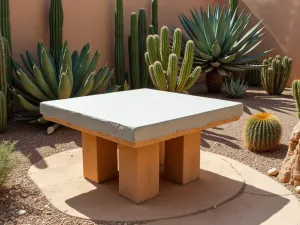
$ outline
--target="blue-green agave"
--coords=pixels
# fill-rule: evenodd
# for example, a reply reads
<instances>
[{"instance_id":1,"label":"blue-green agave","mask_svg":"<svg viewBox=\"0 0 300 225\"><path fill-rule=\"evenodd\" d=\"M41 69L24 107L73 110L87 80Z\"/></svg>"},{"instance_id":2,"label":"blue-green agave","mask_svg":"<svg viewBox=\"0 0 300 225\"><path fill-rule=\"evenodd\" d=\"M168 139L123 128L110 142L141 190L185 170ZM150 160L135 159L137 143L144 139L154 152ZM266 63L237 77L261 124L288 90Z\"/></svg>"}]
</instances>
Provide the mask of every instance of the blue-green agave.
<instances>
[{"instance_id":1,"label":"blue-green agave","mask_svg":"<svg viewBox=\"0 0 300 225\"><path fill-rule=\"evenodd\" d=\"M208 72L217 69L220 75L227 75L228 72L243 71L254 69L263 66L259 65L252 65L251 63L267 54L270 50L250 56L248 56L262 41L262 37L264 34L264 28L261 21L249 29L249 25L251 13L246 14L243 10L238 16L238 12L237 8L233 15L231 14L231 10L225 7L221 9L219 5L215 5L212 11L209 5L206 12L202 7L199 12L195 9L191 11L192 18L188 18L185 14L179 14L179 18L188 36L184 36L183 41L186 42L190 39L194 41L195 45L195 49L194 66L201 66L202 70Z\"/></svg>"},{"instance_id":2,"label":"blue-green agave","mask_svg":"<svg viewBox=\"0 0 300 225\"><path fill-rule=\"evenodd\" d=\"M13 93L17 96L22 106L27 110L36 112L39 115L37 119L30 122L34 123L47 123L39 113L39 106L41 102L45 101L90 95L106 92L111 92L119 90L119 86L113 86L107 89L106 88L114 72L105 65L97 71L97 66L100 55L98 51L96 51L91 60L91 52L90 45L86 44L82 49L80 55L76 50L71 56L67 41L63 45L61 52L59 65L55 65L53 58L48 52L42 41L38 43L37 47L38 51L38 63L35 62L30 52L26 51L26 57L20 53L21 58L27 70L25 70L15 61L13 61L13 65L15 72L15 84L12 89Z\"/></svg>"}]
</instances>

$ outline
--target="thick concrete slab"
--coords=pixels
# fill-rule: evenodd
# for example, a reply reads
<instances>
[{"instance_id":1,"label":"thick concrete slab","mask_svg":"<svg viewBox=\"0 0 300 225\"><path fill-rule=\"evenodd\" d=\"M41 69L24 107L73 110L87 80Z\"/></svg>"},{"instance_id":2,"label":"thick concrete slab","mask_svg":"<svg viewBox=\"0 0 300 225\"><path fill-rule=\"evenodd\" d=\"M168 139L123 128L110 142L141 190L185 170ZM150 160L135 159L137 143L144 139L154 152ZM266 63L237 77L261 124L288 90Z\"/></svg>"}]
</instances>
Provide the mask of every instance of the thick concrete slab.
<instances>
[{"instance_id":1,"label":"thick concrete slab","mask_svg":"<svg viewBox=\"0 0 300 225\"><path fill-rule=\"evenodd\" d=\"M170 182L162 178L160 180L160 195L153 199L140 205L135 204L119 195L118 190L118 183L117 179L108 183L97 185L84 179L82 175L82 158L81 149L76 149L57 154L46 158L31 167L29 171L29 176L37 185L50 202L59 210L67 214L74 216L88 219L108 221L138 221L151 220L181 216L204 211L213 208L234 197L244 188L244 181L241 177L230 164L218 156L210 153L202 152L200 179L183 186ZM49 166L41 170L40 164Z\"/></svg>"},{"instance_id":2,"label":"thick concrete slab","mask_svg":"<svg viewBox=\"0 0 300 225\"><path fill-rule=\"evenodd\" d=\"M130 91L105 94L53 101L43 102L40 107L41 113L48 118L55 118L73 125L79 127L95 132L100 132L130 142L139 142L151 139L154 139L180 131L204 127L208 124L239 117L243 114L243 105L240 103L175 93L146 89L139 89Z\"/></svg>"}]
</instances>

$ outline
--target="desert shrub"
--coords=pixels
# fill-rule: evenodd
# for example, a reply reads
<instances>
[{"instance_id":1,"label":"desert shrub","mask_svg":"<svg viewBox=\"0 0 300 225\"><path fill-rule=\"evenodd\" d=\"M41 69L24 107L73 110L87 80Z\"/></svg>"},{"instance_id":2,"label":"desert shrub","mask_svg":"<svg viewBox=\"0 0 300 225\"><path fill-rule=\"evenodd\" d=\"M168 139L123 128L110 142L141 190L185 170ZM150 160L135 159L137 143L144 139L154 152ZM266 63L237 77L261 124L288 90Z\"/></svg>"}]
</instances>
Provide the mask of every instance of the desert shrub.
<instances>
[{"instance_id":1,"label":"desert shrub","mask_svg":"<svg viewBox=\"0 0 300 225\"><path fill-rule=\"evenodd\" d=\"M0 188L2 187L7 180L8 177L11 172L15 166L16 164L15 159L12 153L15 149L15 142L3 141L1 142L0 143Z\"/></svg>"}]
</instances>

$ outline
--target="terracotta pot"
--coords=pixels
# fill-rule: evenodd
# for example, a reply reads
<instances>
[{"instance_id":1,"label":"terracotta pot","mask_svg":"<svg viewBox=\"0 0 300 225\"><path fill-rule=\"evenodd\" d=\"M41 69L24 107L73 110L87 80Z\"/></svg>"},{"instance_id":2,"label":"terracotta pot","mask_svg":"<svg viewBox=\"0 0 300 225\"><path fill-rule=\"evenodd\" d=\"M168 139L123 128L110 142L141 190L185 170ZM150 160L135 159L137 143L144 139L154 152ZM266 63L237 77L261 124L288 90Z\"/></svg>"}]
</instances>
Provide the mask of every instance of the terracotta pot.
<instances>
[{"instance_id":1,"label":"terracotta pot","mask_svg":"<svg viewBox=\"0 0 300 225\"><path fill-rule=\"evenodd\" d=\"M213 70L213 71L207 74L206 77L206 81L207 89L208 93L217 93L221 92L221 91L223 84L223 76L219 74L217 70Z\"/></svg>"}]
</instances>

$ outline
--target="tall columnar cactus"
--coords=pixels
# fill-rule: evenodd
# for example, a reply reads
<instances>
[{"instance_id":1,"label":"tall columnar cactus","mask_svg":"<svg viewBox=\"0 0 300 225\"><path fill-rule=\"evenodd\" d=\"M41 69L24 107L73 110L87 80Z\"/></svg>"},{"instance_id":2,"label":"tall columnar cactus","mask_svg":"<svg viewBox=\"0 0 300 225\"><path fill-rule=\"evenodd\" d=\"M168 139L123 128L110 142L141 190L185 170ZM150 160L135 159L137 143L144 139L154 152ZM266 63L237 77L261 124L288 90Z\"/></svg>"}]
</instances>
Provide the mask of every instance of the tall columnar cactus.
<instances>
[{"instance_id":1,"label":"tall columnar cactus","mask_svg":"<svg viewBox=\"0 0 300 225\"><path fill-rule=\"evenodd\" d=\"M258 113L254 115L246 122L243 133L243 138L244 146L250 150L255 152L268 151L272 150L279 144L281 137L282 131L282 127L278 118L268 113L262 112L264 113Z\"/></svg>"},{"instance_id":2,"label":"tall columnar cactus","mask_svg":"<svg viewBox=\"0 0 300 225\"><path fill-rule=\"evenodd\" d=\"M62 3L62 0L51 0L51 2L49 14L50 37L50 54L53 58L57 69L59 66L61 50L63 46L63 27L64 15Z\"/></svg>"},{"instance_id":3,"label":"tall columnar cactus","mask_svg":"<svg viewBox=\"0 0 300 225\"><path fill-rule=\"evenodd\" d=\"M276 56L273 60L271 57L269 59L265 59L263 62L264 67L262 69L262 83L264 88L268 94L273 95L273 94L277 95L281 95L285 88L290 76L292 67L292 59L285 56L282 60L280 56Z\"/></svg>"},{"instance_id":4,"label":"tall columnar cactus","mask_svg":"<svg viewBox=\"0 0 300 225\"><path fill-rule=\"evenodd\" d=\"M130 70L131 88L136 89L140 88L140 74L139 53L139 46L138 37L139 39L138 30L138 18L136 13L132 13L131 18L131 27L129 41L129 48Z\"/></svg>"},{"instance_id":5,"label":"tall columnar cactus","mask_svg":"<svg viewBox=\"0 0 300 225\"><path fill-rule=\"evenodd\" d=\"M0 35L0 133L5 131L7 124L7 100L6 95L7 97L7 85L6 74L7 72L6 67L5 48L5 39Z\"/></svg>"},{"instance_id":6,"label":"tall columnar cactus","mask_svg":"<svg viewBox=\"0 0 300 225\"><path fill-rule=\"evenodd\" d=\"M244 72L244 78L245 82L247 82L249 86L261 86L261 70L260 68L256 70L248 70ZM261 65L261 63L257 62L256 62L251 65Z\"/></svg>"},{"instance_id":7,"label":"tall columnar cactus","mask_svg":"<svg viewBox=\"0 0 300 225\"><path fill-rule=\"evenodd\" d=\"M180 93L185 92L190 88L191 88L201 74L201 67L197 67L192 71L194 52L194 41L188 41L186 45L185 50L184 56L180 71L178 76L179 66L179 60L181 49L182 32L179 28L174 31L174 36L173 45L171 49L169 38L169 30L166 26L161 29L161 36L155 35L149 35L147 39L147 51L145 57L147 63L149 67L150 75L152 81L155 87L160 90Z\"/></svg>"},{"instance_id":8,"label":"tall columnar cactus","mask_svg":"<svg viewBox=\"0 0 300 225\"><path fill-rule=\"evenodd\" d=\"M157 34L158 34L158 0L152 0L152 24L154 28L154 33Z\"/></svg>"},{"instance_id":9,"label":"tall columnar cactus","mask_svg":"<svg viewBox=\"0 0 300 225\"><path fill-rule=\"evenodd\" d=\"M296 103L297 115L297 116L300 120L300 80L295 80L294 82L293 80L292 87L292 92L294 99Z\"/></svg>"},{"instance_id":10,"label":"tall columnar cactus","mask_svg":"<svg viewBox=\"0 0 300 225\"><path fill-rule=\"evenodd\" d=\"M145 57L144 55L146 51L146 41L148 33L148 27L147 22L146 13L145 9L141 9L139 10L138 25L138 32L139 52L139 56L140 76L140 88L146 88L148 87L149 75L149 70L147 65L145 61Z\"/></svg>"},{"instance_id":11,"label":"tall columnar cactus","mask_svg":"<svg viewBox=\"0 0 300 225\"><path fill-rule=\"evenodd\" d=\"M124 27L123 6L123 0L116 0L115 3L115 56L114 54L115 60L115 64L116 84L119 85L123 85L125 81L125 73L124 68L125 64L124 57L125 54L124 49Z\"/></svg>"},{"instance_id":12,"label":"tall columnar cactus","mask_svg":"<svg viewBox=\"0 0 300 225\"><path fill-rule=\"evenodd\" d=\"M1 0L0 3L0 29L2 36L6 39L5 44L6 45L5 48L6 55L9 55L9 57L6 57L6 67L7 73L6 72L7 80L7 81L10 85L12 82L12 72L11 61L9 53L12 49L11 38L11 34L10 17L10 13L9 0Z\"/></svg>"}]
</instances>

